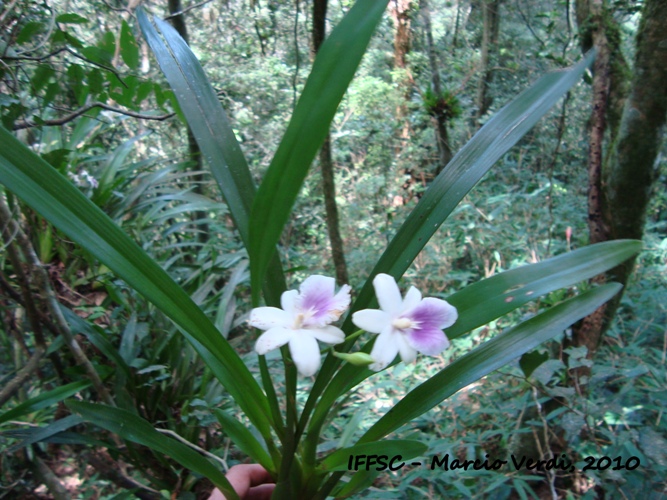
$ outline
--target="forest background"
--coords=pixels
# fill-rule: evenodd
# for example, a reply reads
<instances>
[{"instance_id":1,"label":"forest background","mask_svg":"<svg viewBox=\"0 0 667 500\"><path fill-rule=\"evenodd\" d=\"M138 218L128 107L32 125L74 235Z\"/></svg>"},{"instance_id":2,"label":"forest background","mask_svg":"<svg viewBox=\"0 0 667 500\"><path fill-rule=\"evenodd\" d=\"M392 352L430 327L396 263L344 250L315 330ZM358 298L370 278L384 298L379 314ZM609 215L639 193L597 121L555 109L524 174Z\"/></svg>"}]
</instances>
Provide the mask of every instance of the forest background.
<instances>
[{"instance_id":1,"label":"forest background","mask_svg":"<svg viewBox=\"0 0 667 500\"><path fill-rule=\"evenodd\" d=\"M445 296L465 285L502 271L606 239L643 237L644 246L622 299L577 325L557 339L459 393L402 432L429 444L429 455L493 458L567 456L580 467L573 472L404 470L380 475L365 495L374 498L534 498L661 497L666 489L667 445L663 409L666 401L665 258L667 252L664 142L667 11L665 2L557 2L524 0L397 2L393 0L339 109L315 170L307 179L280 245L280 256L292 285L314 272L331 275L357 289L407 213L452 156L494 112L546 71L569 66L594 45L599 52L592 73L514 147L466 198L409 269L403 282ZM114 398L157 426L221 458L224 468L245 459L223 433L211 409L228 406L224 391L172 325L139 295L5 190L0 197L3 251L0 255L0 425L2 497L113 498L128 489L141 498L157 498L173 491L182 499L204 494L211 485L162 455L80 423L68 427L63 387L89 401ZM252 367L256 360L244 315L250 308L247 256L171 92L139 32L131 4L74 1L39 3L16 0L0 6L0 110L2 124L67 177L177 279ZM258 184L286 126L323 35L350 8L350 2L216 1L186 4L171 0L169 4L143 3L145 9L172 22L200 60L229 117ZM425 358L378 376L350 400L319 451L344 443L416 383L500 331L573 293L565 289L456 341L441 358ZM586 457L638 457L641 465L633 470L579 471ZM28 412L11 412L42 393L51 395ZM629 267L611 273L625 283Z\"/></svg>"}]
</instances>

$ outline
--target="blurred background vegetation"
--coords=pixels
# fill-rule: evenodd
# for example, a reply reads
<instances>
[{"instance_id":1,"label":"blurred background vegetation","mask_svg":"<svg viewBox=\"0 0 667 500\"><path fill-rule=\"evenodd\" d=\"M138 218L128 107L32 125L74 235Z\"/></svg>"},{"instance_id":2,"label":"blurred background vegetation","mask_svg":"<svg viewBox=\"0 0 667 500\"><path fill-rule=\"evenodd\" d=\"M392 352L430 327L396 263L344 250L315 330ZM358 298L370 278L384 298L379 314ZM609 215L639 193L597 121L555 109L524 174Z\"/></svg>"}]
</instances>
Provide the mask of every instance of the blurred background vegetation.
<instances>
[{"instance_id":1,"label":"blurred background vegetation","mask_svg":"<svg viewBox=\"0 0 667 500\"><path fill-rule=\"evenodd\" d=\"M488 117L544 72L569 66L594 44L607 59L609 80L603 156L612 163L624 103L632 78L643 3L631 0L610 3L539 0L393 0L331 127L329 160L324 154L306 181L278 250L293 287L309 274L347 276L353 288L361 285L391 236L434 177ZM211 485L158 454L71 419L57 392L63 386L82 400L114 402L219 458L225 468L246 459L230 444L211 409L233 409L224 392L174 326L130 288L0 186L0 462L0 498L202 498ZM172 94L139 32L132 13L139 2L4 0L0 5L0 116L3 124L77 186L127 232L184 287L251 366L256 366L252 332L243 324L250 305L247 256ZM645 218L644 247L614 319L594 350L576 339L582 325L456 395L400 433L429 443L429 454L465 458L565 455L579 466L576 471L448 471L413 468L378 475L368 498L661 498L667 491L667 427L663 413L667 396L666 264L667 238L666 149L658 134L650 201ZM469 283L597 241L590 220L591 145L598 118L591 112L596 82L592 75L579 85L509 153L470 194L415 261L403 281L441 298ZM258 184L271 159L313 62L318 18L329 30L351 6L350 0L332 1L322 18L322 1L222 0L183 3L173 0L141 3L145 9L172 22L198 56L229 117ZM321 452L350 441L403 393L475 345L512 325L518 317L509 316L454 342L442 358L420 358L415 365L399 365L378 376L344 402L340 420L331 423ZM633 470L581 471L585 457L638 457L641 465ZM571 293L565 289L520 312L526 317ZM646 0L644 19L658 15L649 8L667 10L664 1ZM42 394L43 401L21 412L14 409ZM336 192L325 181L331 171Z\"/></svg>"}]
</instances>

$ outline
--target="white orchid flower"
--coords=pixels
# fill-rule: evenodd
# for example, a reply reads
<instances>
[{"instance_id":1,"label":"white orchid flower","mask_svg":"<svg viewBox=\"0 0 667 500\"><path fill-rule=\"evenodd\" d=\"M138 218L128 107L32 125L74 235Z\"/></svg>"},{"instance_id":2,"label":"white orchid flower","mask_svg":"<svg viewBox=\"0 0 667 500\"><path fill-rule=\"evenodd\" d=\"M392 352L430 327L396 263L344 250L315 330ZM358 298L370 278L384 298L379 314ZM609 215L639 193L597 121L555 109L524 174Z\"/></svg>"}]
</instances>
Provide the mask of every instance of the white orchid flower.
<instances>
[{"instance_id":1,"label":"white orchid flower","mask_svg":"<svg viewBox=\"0 0 667 500\"><path fill-rule=\"evenodd\" d=\"M440 353L449 346L449 341L442 330L454 324L458 316L457 309L444 300L435 298L422 298L421 293L414 287L410 287L403 299L394 277L384 274L378 274L373 280L376 296L381 309L367 309L356 312L352 315L352 321L358 327L369 332L379 334L369 355L376 361L369 367L376 371L382 370L392 362L398 353L405 363L415 360L417 352L432 356Z\"/></svg>"},{"instance_id":2,"label":"white orchid flower","mask_svg":"<svg viewBox=\"0 0 667 500\"><path fill-rule=\"evenodd\" d=\"M273 307L260 307L252 310L248 322L252 326L266 331L257 340L255 349L258 354L263 355L288 343L291 355L299 373L305 376L311 376L319 369L321 362L320 351L317 340L330 344L337 344L344 341L345 335L340 329L329 324L339 319L350 305L350 285L345 285L335 294L335 279L324 276L314 275L307 278L298 289L284 292L281 297L281 309Z\"/></svg>"}]
</instances>

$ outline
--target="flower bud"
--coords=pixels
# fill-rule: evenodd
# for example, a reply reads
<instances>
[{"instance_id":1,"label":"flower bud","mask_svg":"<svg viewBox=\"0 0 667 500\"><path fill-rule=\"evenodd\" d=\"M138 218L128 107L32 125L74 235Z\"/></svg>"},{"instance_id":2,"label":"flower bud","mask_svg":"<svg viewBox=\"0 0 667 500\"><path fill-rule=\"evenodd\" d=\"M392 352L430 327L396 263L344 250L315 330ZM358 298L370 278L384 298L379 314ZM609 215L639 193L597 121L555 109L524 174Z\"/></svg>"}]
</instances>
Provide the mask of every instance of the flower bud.
<instances>
[{"instance_id":1,"label":"flower bud","mask_svg":"<svg viewBox=\"0 0 667 500\"><path fill-rule=\"evenodd\" d=\"M344 353L333 351L334 356L339 358L356 366L365 366L370 364L376 361L367 353L362 352L348 353Z\"/></svg>"}]
</instances>

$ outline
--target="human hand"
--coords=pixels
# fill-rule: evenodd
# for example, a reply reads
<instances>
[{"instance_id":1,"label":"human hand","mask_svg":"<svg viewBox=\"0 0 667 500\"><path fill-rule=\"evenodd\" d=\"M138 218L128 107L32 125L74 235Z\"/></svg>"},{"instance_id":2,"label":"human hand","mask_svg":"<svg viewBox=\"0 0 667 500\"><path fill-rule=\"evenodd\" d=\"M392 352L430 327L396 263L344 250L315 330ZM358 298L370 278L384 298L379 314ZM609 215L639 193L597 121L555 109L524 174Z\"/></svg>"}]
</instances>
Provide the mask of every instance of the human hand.
<instances>
[{"instance_id":1,"label":"human hand","mask_svg":"<svg viewBox=\"0 0 667 500\"><path fill-rule=\"evenodd\" d=\"M226 475L228 481L242 500L269 500L275 487L273 480L267 471L260 464L239 464L230 468ZM225 500L224 496L220 490L216 488L211 494L208 500Z\"/></svg>"}]
</instances>

